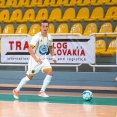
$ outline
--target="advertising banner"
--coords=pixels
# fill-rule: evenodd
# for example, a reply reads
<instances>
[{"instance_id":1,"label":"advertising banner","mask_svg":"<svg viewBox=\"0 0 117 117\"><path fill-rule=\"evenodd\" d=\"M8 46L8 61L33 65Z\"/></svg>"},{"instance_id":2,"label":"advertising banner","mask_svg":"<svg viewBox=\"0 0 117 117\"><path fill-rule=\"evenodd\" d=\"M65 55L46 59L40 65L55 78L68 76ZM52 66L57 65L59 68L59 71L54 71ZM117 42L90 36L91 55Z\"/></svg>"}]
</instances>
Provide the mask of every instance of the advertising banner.
<instances>
[{"instance_id":1,"label":"advertising banner","mask_svg":"<svg viewBox=\"0 0 117 117\"><path fill-rule=\"evenodd\" d=\"M57 58L57 63L95 63L95 37L91 36L90 37L82 36L67 36L63 35L59 36L55 35L51 37L53 37L53 44L56 60ZM19 36L20 37L13 37L1 38L2 45L1 56L1 62L4 63L28 63L29 57L28 48L32 37L25 37L23 38ZM53 63L52 60L50 53L47 57L50 62Z\"/></svg>"}]
</instances>

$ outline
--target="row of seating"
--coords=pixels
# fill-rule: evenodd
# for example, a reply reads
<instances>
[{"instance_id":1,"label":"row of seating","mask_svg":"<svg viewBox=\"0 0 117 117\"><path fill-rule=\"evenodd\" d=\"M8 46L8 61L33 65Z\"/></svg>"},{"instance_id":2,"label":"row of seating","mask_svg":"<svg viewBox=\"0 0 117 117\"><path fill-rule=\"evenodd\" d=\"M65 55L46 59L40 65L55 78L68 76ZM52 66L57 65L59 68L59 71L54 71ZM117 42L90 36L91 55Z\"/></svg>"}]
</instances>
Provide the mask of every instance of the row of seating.
<instances>
[{"instance_id":1,"label":"row of seating","mask_svg":"<svg viewBox=\"0 0 117 117\"><path fill-rule=\"evenodd\" d=\"M87 22L96 21L96 20L103 21L110 21L112 20L117 21L117 7L110 7L107 11L104 17L104 11L102 7L96 7L93 11L90 17L90 14L89 9L86 7L82 7L84 8L81 8L78 12L76 17L76 12L74 8L70 8L66 9L66 12L65 10L63 17L62 14L62 10L59 8L57 8L53 9L49 16L48 10L46 9L42 9L38 11L37 16L36 14L34 10L35 9L29 9L24 13L24 17L22 12L21 9L14 10L11 15L10 17L10 13L9 10L2 10L0 14L0 22L8 23L19 22L39 22L43 20L44 19L48 19L49 22L55 22L53 21L60 22L68 22L66 21L74 22L78 22L83 20Z\"/></svg>"},{"instance_id":2,"label":"row of seating","mask_svg":"<svg viewBox=\"0 0 117 117\"><path fill-rule=\"evenodd\" d=\"M113 32L113 27L111 23L104 23L100 28L98 32L98 28L96 24L94 23L89 23L85 28L83 32L83 27L81 23L75 23L71 28L65 23L60 24L57 28L55 32L55 28L53 24L51 23L49 27L48 33L73 33L82 34L84 36L88 36L93 33L102 33L104 34L96 35L96 38L104 38L106 36L108 38L116 38L117 34L116 35L117 31L117 25L114 30ZM28 28L26 24L21 24L16 28L16 32L15 33L14 26L11 24L9 24L5 26L2 32L2 28L0 26L0 33L3 34L15 34L13 33L20 34L28 34L32 36L39 32L40 30L40 25L38 24L33 24L30 28L28 32ZM105 35L104 33L110 33L112 32L115 34L109 34ZM70 32L69 30L70 28Z\"/></svg>"},{"instance_id":3,"label":"row of seating","mask_svg":"<svg viewBox=\"0 0 117 117\"><path fill-rule=\"evenodd\" d=\"M63 6L67 7L76 6L74 5L79 6L90 6L88 5L95 6L100 6L105 4L106 5L115 5L117 4L117 0L70 0L70 3L69 0L57 0L57 3L56 0L44 0L44 3L43 0L30 0L32 1L28 0L19 0L19 3L18 0L7 0L6 4L5 1L6 0L0 0L0 8L11 8L9 7L15 8L19 8L24 7L28 8L39 7L39 8L46 7L59 7Z\"/></svg>"},{"instance_id":4,"label":"row of seating","mask_svg":"<svg viewBox=\"0 0 117 117\"><path fill-rule=\"evenodd\" d=\"M95 48L96 52L95 50L97 57L98 55L103 56L114 56L116 53L116 40L113 40L110 42L108 47L105 46L107 46L105 41L103 40L98 40L95 42L95 46L96 50ZM106 48L107 48L107 49L106 50Z\"/></svg>"}]
</instances>

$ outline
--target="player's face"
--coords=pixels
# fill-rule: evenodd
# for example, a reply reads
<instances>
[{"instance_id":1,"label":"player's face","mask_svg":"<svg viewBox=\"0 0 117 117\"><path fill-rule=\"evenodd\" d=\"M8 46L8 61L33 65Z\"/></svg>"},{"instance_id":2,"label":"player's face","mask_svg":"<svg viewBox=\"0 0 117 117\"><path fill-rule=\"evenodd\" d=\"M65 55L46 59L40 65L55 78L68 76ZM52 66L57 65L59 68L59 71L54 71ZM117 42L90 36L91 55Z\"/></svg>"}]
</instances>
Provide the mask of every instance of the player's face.
<instances>
[{"instance_id":1,"label":"player's face","mask_svg":"<svg viewBox=\"0 0 117 117\"><path fill-rule=\"evenodd\" d=\"M47 33L49 27L48 23L42 23L41 26L41 32L43 33Z\"/></svg>"}]
</instances>

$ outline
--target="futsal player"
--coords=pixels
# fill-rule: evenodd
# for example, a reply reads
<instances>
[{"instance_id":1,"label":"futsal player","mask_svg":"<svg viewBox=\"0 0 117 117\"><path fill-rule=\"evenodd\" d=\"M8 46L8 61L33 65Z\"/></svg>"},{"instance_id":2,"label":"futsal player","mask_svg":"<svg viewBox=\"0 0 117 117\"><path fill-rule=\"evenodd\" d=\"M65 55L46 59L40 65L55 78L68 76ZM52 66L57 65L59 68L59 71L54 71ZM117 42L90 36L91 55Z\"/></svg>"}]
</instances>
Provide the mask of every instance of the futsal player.
<instances>
[{"instance_id":1,"label":"futsal player","mask_svg":"<svg viewBox=\"0 0 117 117\"><path fill-rule=\"evenodd\" d=\"M40 25L41 30L42 31L38 33L34 36L33 36L29 46L28 50L30 54L30 59L28 63L28 68L27 75L23 78L22 79L18 85L13 91L13 94L15 99L19 99L19 92L24 85L33 78L33 76L39 72L40 70L45 73L46 73L46 76L43 82L42 88L41 89L38 94L38 96L46 97L50 97L45 93L45 91L50 82L52 78L53 74L52 68L48 60L47 61L47 57L46 55L48 51L49 48L49 50L51 55L54 63L56 63L56 59L55 59L53 46L52 42L52 38L50 34L47 33L49 26L49 24L47 20L43 20Z\"/></svg>"}]
</instances>

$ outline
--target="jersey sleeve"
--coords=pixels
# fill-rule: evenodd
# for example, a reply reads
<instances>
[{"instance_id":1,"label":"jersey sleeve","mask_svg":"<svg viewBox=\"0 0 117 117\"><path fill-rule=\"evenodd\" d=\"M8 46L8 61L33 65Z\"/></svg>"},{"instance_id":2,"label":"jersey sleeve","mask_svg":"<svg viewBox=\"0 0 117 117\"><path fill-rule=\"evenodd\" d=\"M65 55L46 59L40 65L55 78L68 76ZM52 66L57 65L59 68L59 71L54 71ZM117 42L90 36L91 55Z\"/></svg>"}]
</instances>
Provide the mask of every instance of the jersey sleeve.
<instances>
[{"instance_id":1,"label":"jersey sleeve","mask_svg":"<svg viewBox=\"0 0 117 117\"><path fill-rule=\"evenodd\" d=\"M38 33L32 37L30 44L31 47L35 47L38 42L39 34Z\"/></svg>"}]
</instances>

